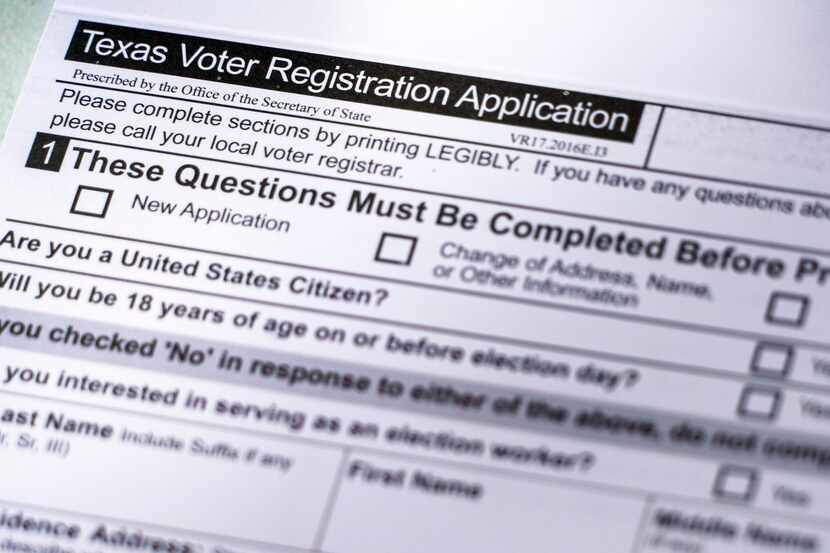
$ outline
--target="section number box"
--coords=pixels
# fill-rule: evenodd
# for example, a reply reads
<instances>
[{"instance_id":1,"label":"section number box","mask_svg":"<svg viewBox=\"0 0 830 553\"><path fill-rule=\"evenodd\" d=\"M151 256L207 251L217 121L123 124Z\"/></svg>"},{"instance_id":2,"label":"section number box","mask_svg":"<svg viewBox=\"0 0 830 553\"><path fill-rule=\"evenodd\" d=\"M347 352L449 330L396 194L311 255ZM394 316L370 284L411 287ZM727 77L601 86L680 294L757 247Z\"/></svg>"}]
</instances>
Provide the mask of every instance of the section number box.
<instances>
[{"instance_id":1,"label":"section number box","mask_svg":"<svg viewBox=\"0 0 830 553\"><path fill-rule=\"evenodd\" d=\"M30 149L25 165L27 168L31 168L55 172L59 172L70 142L69 137L38 132Z\"/></svg>"}]
</instances>

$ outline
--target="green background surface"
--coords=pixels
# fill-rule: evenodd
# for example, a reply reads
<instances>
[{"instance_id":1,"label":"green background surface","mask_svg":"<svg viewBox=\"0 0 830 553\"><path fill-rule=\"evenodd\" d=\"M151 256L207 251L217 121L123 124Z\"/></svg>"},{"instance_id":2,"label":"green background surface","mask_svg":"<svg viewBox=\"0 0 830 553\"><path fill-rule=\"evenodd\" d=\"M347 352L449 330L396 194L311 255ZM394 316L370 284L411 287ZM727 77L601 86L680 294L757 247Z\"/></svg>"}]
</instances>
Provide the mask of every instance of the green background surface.
<instances>
[{"instance_id":1,"label":"green background surface","mask_svg":"<svg viewBox=\"0 0 830 553\"><path fill-rule=\"evenodd\" d=\"M0 0L0 138L4 135L7 124L41 34L54 0Z\"/></svg>"}]
</instances>

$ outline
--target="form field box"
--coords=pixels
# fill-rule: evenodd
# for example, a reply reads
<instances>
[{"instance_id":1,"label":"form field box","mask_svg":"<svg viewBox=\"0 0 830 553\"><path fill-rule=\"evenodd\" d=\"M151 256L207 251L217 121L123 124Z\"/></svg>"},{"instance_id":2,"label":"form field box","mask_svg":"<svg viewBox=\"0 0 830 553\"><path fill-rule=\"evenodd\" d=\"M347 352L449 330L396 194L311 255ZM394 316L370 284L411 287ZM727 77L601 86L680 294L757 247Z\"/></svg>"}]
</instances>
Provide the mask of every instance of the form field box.
<instances>
[{"instance_id":1,"label":"form field box","mask_svg":"<svg viewBox=\"0 0 830 553\"><path fill-rule=\"evenodd\" d=\"M779 389L755 386L750 385L745 387L742 391L737 408L737 414L743 418L747 418L766 421L774 420L777 416L781 406L782 400L782 393Z\"/></svg>"},{"instance_id":2,"label":"form field box","mask_svg":"<svg viewBox=\"0 0 830 553\"><path fill-rule=\"evenodd\" d=\"M719 468L715 480L713 488L713 495L716 497L733 501L748 502L752 500L756 493L759 481L757 469L733 465L724 465Z\"/></svg>"},{"instance_id":3,"label":"form field box","mask_svg":"<svg viewBox=\"0 0 830 553\"><path fill-rule=\"evenodd\" d=\"M113 194L113 190L81 185L78 187L70 209L71 214L100 218L105 218L110 206Z\"/></svg>"},{"instance_id":4,"label":"form field box","mask_svg":"<svg viewBox=\"0 0 830 553\"><path fill-rule=\"evenodd\" d=\"M810 299L808 296L784 292L773 292L770 297L765 318L768 323L772 324L795 327L801 327L805 323L809 309Z\"/></svg>"},{"instance_id":5,"label":"form field box","mask_svg":"<svg viewBox=\"0 0 830 553\"><path fill-rule=\"evenodd\" d=\"M334 502L320 551L380 553L518 553L542 551L557 551L571 553L621 551L619 544L635 543L643 504L641 498L603 490L528 479L516 474L483 471L451 464L375 454L356 454L350 457ZM426 478L430 481L450 483L480 490L476 497L449 492L426 492L417 484ZM403 485L368 483L359 467L382 468L388 474L403 473ZM555 516L566 509L568 516ZM372 543L367 545L367 535L372 535Z\"/></svg>"},{"instance_id":6,"label":"form field box","mask_svg":"<svg viewBox=\"0 0 830 553\"><path fill-rule=\"evenodd\" d=\"M761 376L773 378L785 378L790 375L794 358L794 349L792 345L766 342L761 342L757 344L753 355L750 368L753 373Z\"/></svg>"},{"instance_id":7,"label":"form field box","mask_svg":"<svg viewBox=\"0 0 830 553\"><path fill-rule=\"evenodd\" d=\"M407 266L411 263L417 243L418 237L384 232L380 238L375 255L375 261L385 263L395 264Z\"/></svg>"}]
</instances>

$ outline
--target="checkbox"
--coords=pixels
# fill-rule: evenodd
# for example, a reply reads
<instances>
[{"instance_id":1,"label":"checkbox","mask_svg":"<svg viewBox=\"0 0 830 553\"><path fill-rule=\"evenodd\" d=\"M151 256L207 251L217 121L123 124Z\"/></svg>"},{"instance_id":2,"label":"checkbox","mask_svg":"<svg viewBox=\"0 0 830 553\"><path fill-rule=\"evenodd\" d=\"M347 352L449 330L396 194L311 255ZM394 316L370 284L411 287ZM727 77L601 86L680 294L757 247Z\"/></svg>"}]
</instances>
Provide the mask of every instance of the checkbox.
<instances>
[{"instance_id":1,"label":"checkbox","mask_svg":"<svg viewBox=\"0 0 830 553\"><path fill-rule=\"evenodd\" d=\"M759 342L754 351L750 367L750 370L757 375L772 378L786 378L790 373L794 359L794 347L791 345L767 342Z\"/></svg>"},{"instance_id":2,"label":"checkbox","mask_svg":"<svg viewBox=\"0 0 830 553\"><path fill-rule=\"evenodd\" d=\"M767 421L771 421L777 417L782 401L782 393L779 389L749 385L743 388L737 407L737 413L740 417Z\"/></svg>"},{"instance_id":3,"label":"checkbox","mask_svg":"<svg viewBox=\"0 0 830 553\"><path fill-rule=\"evenodd\" d=\"M773 292L770 297L765 318L766 322L772 324L795 327L799 327L804 324L809 310L810 298L807 296L784 292Z\"/></svg>"},{"instance_id":4,"label":"checkbox","mask_svg":"<svg viewBox=\"0 0 830 553\"><path fill-rule=\"evenodd\" d=\"M723 465L718 470L713 487L713 495L719 498L733 501L748 502L754 498L758 488L759 480L758 471L753 468L734 465Z\"/></svg>"},{"instance_id":5,"label":"checkbox","mask_svg":"<svg viewBox=\"0 0 830 553\"><path fill-rule=\"evenodd\" d=\"M383 232L380 238L375 255L375 261L379 262L403 265L407 266L411 264L417 242L417 237Z\"/></svg>"},{"instance_id":6,"label":"checkbox","mask_svg":"<svg viewBox=\"0 0 830 553\"><path fill-rule=\"evenodd\" d=\"M112 190L82 185L77 188L70 211L71 214L81 215L100 218L104 218L108 211L112 198L113 194Z\"/></svg>"}]
</instances>

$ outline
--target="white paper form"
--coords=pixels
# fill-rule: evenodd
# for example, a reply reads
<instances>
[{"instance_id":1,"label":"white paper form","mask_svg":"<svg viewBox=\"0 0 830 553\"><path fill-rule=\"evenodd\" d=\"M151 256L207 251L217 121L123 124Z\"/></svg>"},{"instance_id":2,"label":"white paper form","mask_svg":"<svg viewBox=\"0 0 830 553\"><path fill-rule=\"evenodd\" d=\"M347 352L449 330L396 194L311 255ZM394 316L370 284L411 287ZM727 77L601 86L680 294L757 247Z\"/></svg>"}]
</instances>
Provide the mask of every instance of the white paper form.
<instances>
[{"instance_id":1,"label":"white paper form","mask_svg":"<svg viewBox=\"0 0 830 553\"><path fill-rule=\"evenodd\" d=\"M287 8L257 3L115 3L88 0L56 4L0 153L0 464L7 476L0 491L0 545L8 551L585 551L828 551L830 536L830 242L830 128L825 7L805 4L777 18L770 5L757 5L752 28L726 33L741 6L642 13L638 24L612 5L585 51L566 51L575 28L597 12L528 4L523 16L490 8L474 18L455 3L429 13L380 5L315 3ZM688 20L667 48L648 47L662 20ZM710 19L709 43L689 52L679 46L704 15ZM749 55L735 49L775 26L784 36ZM612 54L623 28L641 37ZM655 68L673 55L678 67ZM417 41L431 21L430 40Z\"/></svg>"}]
</instances>

